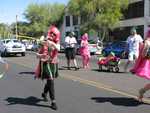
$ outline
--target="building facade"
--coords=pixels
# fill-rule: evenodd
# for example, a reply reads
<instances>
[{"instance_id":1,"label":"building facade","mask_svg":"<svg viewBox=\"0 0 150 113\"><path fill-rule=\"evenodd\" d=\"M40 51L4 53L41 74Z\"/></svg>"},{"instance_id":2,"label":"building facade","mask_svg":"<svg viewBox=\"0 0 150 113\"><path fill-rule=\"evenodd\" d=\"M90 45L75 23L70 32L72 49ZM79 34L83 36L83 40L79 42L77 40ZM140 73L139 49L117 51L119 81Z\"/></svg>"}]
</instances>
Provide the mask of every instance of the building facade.
<instances>
[{"instance_id":1,"label":"building facade","mask_svg":"<svg viewBox=\"0 0 150 113\"><path fill-rule=\"evenodd\" d=\"M117 28L113 31L112 31L111 35L113 35L116 39L117 40L125 40L130 33L130 30L132 27L136 27L138 33L143 37L145 36L145 32L147 31L148 27L150 27L150 0L130 0L130 2L128 8L128 9L123 12L124 16L124 17L119 23L118 25L117 23Z\"/></svg>"},{"instance_id":2,"label":"building facade","mask_svg":"<svg viewBox=\"0 0 150 113\"><path fill-rule=\"evenodd\" d=\"M150 27L150 0L130 0L129 3L128 9L123 12L124 18L118 23L116 28L112 31L110 33L114 38L114 40L126 40L126 39L130 33L130 29L133 27L136 27L138 33L143 37L145 36L145 32L147 31L148 27ZM63 36L62 39L64 39L63 37L65 37L70 31L74 31L76 33L77 37L80 37L80 27L81 21L80 17L73 16L67 13L66 13L64 17L63 28L62 36Z\"/></svg>"},{"instance_id":3,"label":"building facade","mask_svg":"<svg viewBox=\"0 0 150 113\"><path fill-rule=\"evenodd\" d=\"M81 20L79 16L71 15L68 13L67 8L66 6L65 13L63 21L64 19L63 23L61 31L62 29L62 39L61 37L62 40L60 41L64 42L65 38L69 33L73 31L73 33L74 31L77 39L80 37L80 30Z\"/></svg>"}]
</instances>

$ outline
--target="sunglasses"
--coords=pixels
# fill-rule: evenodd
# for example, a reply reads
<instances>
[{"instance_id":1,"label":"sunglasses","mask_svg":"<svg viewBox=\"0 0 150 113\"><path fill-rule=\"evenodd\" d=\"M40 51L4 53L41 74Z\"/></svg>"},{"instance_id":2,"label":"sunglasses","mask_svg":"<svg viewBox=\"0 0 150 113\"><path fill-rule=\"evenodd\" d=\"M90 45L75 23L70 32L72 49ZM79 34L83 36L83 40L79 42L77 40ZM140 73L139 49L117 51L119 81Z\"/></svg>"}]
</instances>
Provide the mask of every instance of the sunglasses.
<instances>
[{"instance_id":1,"label":"sunglasses","mask_svg":"<svg viewBox=\"0 0 150 113\"><path fill-rule=\"evenodd\" d=\"M51 36L55 36L56 38L56 34L52 32L50 34Z\"/></svg>"}]
</instances>

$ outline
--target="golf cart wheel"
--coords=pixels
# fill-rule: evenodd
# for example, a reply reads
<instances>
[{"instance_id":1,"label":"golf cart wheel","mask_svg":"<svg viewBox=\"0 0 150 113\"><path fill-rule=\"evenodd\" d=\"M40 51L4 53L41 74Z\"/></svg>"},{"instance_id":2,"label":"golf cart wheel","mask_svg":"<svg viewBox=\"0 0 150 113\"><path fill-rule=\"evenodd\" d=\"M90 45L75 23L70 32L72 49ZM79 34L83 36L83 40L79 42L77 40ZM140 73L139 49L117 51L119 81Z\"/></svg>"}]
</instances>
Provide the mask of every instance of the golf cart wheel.
<instances>
[{"instance_id":1,"label":"golf cart wheel","mask_svg":"<svg viewBox=\"0 0 150 113\"><path fill-rule=\"evenodd\" d=\"M99 65L99 71L102 71L102 65Z\"/></svg>"},{"instance_id":2,"label":"golf cart wheel","mask_svg":"<svg viewBox=\"0 0 150 113\"><path fill-rule=\"evenodd\" d=\"M25 56L25 52L24 52L20 54L23 56Z\"/></svg>"},{"instance_id":3,"label":"golf cart wheel","mask_svg":"<svg viewBox=\"0 0 150 113\"><path fill-rule=\"evenodd\" d=\"M107 71L109 72L113 71L112 70L111 66L107 66Z\"/></svg>"},{"instance_id":4,"label":"golf cart wheel","mask_svg":"<svg viewBox=\"0 0 150 113\"><path fill-rule=\"evenodd\" d=\"M119 72L119 67L115 67L115 72Z\"/></svg>"},{"instance_id":5,"label":"golf cart wheel","mask_svg":"<svg viewBox=\"0 0 150 113\"><path fill-rule=\"evenodd\" d=\"M113 67L110 67L110 72L113 72Z\"/></svg>"}]
</instances>

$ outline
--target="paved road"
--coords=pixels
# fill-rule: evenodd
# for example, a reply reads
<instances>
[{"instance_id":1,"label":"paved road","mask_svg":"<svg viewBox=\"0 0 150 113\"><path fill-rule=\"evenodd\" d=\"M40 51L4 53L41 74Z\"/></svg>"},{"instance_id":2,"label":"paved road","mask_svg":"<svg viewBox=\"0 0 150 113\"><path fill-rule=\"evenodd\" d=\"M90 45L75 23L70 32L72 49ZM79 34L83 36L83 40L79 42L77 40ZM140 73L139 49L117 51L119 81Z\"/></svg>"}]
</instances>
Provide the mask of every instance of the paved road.
<instances>
[{"instance_id":1,"label":"paved road","mask_svg":"<svg viewBox=\"0 0 150 113\"><path fill-rule=\"evenodd\" d=\"M6 75L0 81L0 87L1 91L0 96L0 113L51 113L55 112L62 113L126 113L130 112L143 113L149 113L150 109L149 105L137 102L132 98L137 94L137 90L147 81L142 79L128 73L118 73L98 72L97 70L96 61L94 57L92 59L91 70L87 70L81 69L78 71L70 70L72 71L66 70L65 65L65 60L64 55L60 55L60 70L61 76L55 81L56 95L59 109L56 111L51 110L49 106L50 104L49 102L45 103L40 96L44 83L39 80L33 80L33 71L36 64L38 62L34 54L29 54L25 57L7 57L6 60L10 63L10 68ZM80 62L80 59L77 60Z\"/></svg>"}]
</instances>

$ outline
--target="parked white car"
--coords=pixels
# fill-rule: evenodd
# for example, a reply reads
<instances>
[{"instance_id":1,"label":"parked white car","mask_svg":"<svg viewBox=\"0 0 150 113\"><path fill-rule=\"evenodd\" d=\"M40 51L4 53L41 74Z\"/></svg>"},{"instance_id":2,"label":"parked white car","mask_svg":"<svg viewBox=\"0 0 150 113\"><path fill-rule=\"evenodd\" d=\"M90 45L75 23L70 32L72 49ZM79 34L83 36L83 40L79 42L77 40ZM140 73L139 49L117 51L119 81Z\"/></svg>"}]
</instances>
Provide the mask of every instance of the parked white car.
<instances>
[{"instance_id":1,"label":"parked white car","mask_svg":"<svg viewBox=\"0 0 150 113\"><path fill-rule=\"evenodd\" d=\"M4 40L0 40L0 52L2 56L8 56L10 54L14 54L14 55L18 54L22 54L20 55L25 56L26 49L24 44L22 44L19 40L15 39L2 39Z\"/></svg>"},{"instance_id":2,"label":"parked white car","mask_svg":"<svg viewBox=\"0 0 150 113\"><path fill-rule=\"evenodd\" d=\"M26 50L32 50L33 46L33 44L31 43L27 44L26 45Z\"/></svg>"}]
</instances>

